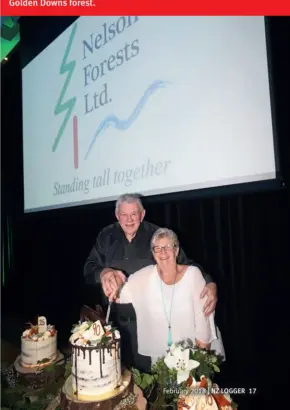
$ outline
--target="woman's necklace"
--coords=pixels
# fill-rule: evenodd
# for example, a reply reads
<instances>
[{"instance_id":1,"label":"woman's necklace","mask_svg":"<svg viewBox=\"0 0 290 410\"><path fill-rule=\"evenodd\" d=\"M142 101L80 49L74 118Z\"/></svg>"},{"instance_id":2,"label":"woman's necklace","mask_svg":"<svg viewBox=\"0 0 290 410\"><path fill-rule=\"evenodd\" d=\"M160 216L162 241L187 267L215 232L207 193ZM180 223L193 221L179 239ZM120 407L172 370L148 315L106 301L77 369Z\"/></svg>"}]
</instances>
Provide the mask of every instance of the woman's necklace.
<instances>
[{"instance_id":1,"label":"woman's necklace","mask_svg":"<svg viewBox=\"0 0 290 410\"><path fill-rule=\"evenodd\" d=\"M165 315L168 325L168 337L167 342L169 349L173 342L172 338L171 319L172 309L174 294L175 287L177 275L177 271L176 269L175 279L172 288L172 293L170 306L169 315L167 312L166 306L164 298L162 283L162 280L160 276L161 295L162 294L163 307Z\"/></svg>"}]
</instances>

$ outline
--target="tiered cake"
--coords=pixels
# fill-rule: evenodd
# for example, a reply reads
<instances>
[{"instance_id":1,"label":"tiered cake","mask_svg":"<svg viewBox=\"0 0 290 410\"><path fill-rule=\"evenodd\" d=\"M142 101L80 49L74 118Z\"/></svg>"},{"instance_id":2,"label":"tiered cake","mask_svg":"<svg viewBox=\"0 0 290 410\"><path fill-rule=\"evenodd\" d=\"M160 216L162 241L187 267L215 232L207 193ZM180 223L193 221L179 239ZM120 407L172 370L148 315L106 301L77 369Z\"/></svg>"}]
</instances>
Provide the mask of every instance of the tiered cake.
<instances>
[{"instance_id":1,"label":"tiered cake","mask_svg":"<svg viewBox=\"0 0 290 410\"><path fill-rule=\"evenodd\" d=\"M53 325L47 325L47 319L43 316L39 316L36 325L29 323L30 327L21 334L21 353L16 359L14 363L14 369L17 379L20 384L26 385L34 389L43 387L58 380L63 377L65 369L64 357L57 349L57 331ZM49 365L51 367L49 372L44 371Z\"/></svg>"},{"instance_id":2,"label":"tiered cake","mask_svg":"<svg viewBox=\"0 0 290 410\"><path fill-rule=\"evenodd\" d=\"M74 327L72 336L69 338L72 346L72 386L74 394L78 400L89 401L99 400L120 385L121 375L120 346L120 335L118 331L111 328L111 326L102 326L101 321L92 322L86 321Z\"/></svg>"},{"instance_id":3,"label":"tiered cake","mask_svg":"<svg viewBox=\"0 0 290 410\"><path fill-rule=\"evenodd\" d=\"M23 332L21 339L21 366L31 368L38 367L36 368L47 366L56 359L57 355L57 333L54 326L47 324L46 318L42 316L38 318L38 324L34 326L31 323L31 327Z\"/></svg>"},{"instance_id":4,"label":"tiered cake","mask_svg":"<svg viewBox=\"0 0 290 410\"><path fill-rule=\"evenodd\" d=\"M81 312L81 319L79 323L73 327L70 343L72 348L72 357L71 361L72 369L71 374L67 379L62 389L60 406L61 410L111 410L120 408L125 405L130 405L134 404L136 400L136 396L133 392L134 383L130 372L125 369L121 373L120 336L119 331L105 323L104 315L100 307L96 307L96 311L84 305Z\"/></svg>"}]
</instances>

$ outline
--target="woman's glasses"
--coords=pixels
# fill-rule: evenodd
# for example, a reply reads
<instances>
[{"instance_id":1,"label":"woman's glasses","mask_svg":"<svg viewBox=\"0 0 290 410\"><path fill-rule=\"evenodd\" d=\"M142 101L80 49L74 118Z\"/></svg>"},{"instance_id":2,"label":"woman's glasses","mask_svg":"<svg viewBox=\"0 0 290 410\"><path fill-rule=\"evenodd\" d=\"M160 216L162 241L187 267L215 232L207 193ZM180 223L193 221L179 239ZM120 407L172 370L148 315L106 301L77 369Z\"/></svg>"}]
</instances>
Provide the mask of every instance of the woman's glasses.
<instances>
[{"instance_id":1,"label":"woman's glasses","mask_svg":"<svg viewBox=\"0 0 290 410\"><path fill-rule=\"evenodd\" d=\"M153 246L153 248L152 248L154 253L159 253L163 250L166 251L170 251L174 249L175 247L175 245L171 244L167 244L164 246Z\"/></svg>"}]
</instances>

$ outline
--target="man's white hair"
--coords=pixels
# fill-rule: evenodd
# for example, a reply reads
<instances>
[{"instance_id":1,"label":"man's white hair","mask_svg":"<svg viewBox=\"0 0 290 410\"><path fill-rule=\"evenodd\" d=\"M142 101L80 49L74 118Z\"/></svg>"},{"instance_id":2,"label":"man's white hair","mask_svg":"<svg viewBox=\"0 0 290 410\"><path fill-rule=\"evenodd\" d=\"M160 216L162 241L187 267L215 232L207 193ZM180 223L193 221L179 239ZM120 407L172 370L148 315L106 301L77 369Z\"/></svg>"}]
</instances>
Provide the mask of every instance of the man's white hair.
<instances>
[{"instance_id":1,"label":"man's white hair","mask_svg":"<svg viewBox=\"0 0 290 410\"><path fill-rule=\"evenodd\" d=\"M132 193L134 194L124 194L122 195L117 199L115 209L116 213L118 213L120 205L124 203L135 204L137 204L141 212L145 209L144 208L140 198L140 195L136 194Z\"/></svg>"},{"instance_id":2,"label":"man's white hair","mask_svg":"<svg viewBox=\"0 0 290 410\"><path fill-rule=\"evenodd\" d=\"M155 245L156 241L163 238L169 238L172 242L173 245L178 248L179 246L179 241L177 235L171 230L167 228L160 228L156 230L152 237L151 242L151 248L152 250Z\"/></svg>"}]
</instances>

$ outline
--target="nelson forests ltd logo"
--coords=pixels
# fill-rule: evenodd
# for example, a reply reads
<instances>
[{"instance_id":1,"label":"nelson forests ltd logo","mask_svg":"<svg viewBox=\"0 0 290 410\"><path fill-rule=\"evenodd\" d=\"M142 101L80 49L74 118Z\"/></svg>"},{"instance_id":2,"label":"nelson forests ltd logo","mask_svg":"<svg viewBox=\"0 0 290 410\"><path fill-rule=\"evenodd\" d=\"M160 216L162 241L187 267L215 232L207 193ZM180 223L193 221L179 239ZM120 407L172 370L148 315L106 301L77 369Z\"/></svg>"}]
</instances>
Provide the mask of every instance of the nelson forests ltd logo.
<instances>
[{"instance_id":1,"label":"nelson forests ltd logo","mask_svg":"<svg viewBox=\"0 0 290 410\"><path fill-rule=\"evenodd\" d=\"M54 111L54 113L56 116L65 112L65 114L57 135L55 139L52 147L52 151L55 152L62 137L65 129L69 120L71 116L76 103L76 97L72 97L64 102L66 92L71 80L76 64L75 60L68 61L69 56L72 45L77 29L77 24L74 24L65 51L59 72L60 75L68 74L62 88L56 105ZM77 118L78 117L74 116L74 157L74 162L75 168L78 168L77 148Z\"/></svg>"},{"instance_id":2,"label":"nelson forests ltd logo","mask_svg":"<svg viewBox=\"0 0 290 410\"><path fill-rule=\"evenodd\" d=\"M56 137L52 146L52 151L55 152L63 136L65 130L74 110L77 100L76 96L66 99L66 94L76 66L76 60L71 60L69 56L76 33L77 29L77 23L75 23L72 28L60 67L59 74L66 77L54 110L54 116L64 115ZM115 114L111 114L105 117L99 124L89 146L86 154L84 158L86 160L95 143L96 139L105 131L109 128L112 127L120 131L126 131L137 119L150 97L159 90L166 87L169 83L162 80L155 80L147 86L141 97L127 118L123 119L118 118ZM77 115L73 115L73 120L74 168L78 169L78 119ZM139 54L139 40L135 39L131 45L131 52L135 50L135 54L131 54L131 59L126 59L122 57L122 66L126 61L130 61ZM126 28L124 23L122 31L118 31L118 25L120 21L124 22L126 18L124 16L119 18L116 22L111 24L109 30L115 30L112 39L119 33L119 34ZM127 28L139 21L139 17L127 17ZM100 102L101 107L111 101L106 98L103 104ZM125 50L119 50L117 54L118 55ZM87 78L85 78L85 85L87 85ZM105 91L107 91L107 84L105 84ZM106 22L102 27L107 27ZM125 48L127 54L127 42ZM86 109L86 113L91 112Z\"/></svg>"}]
</instances>

